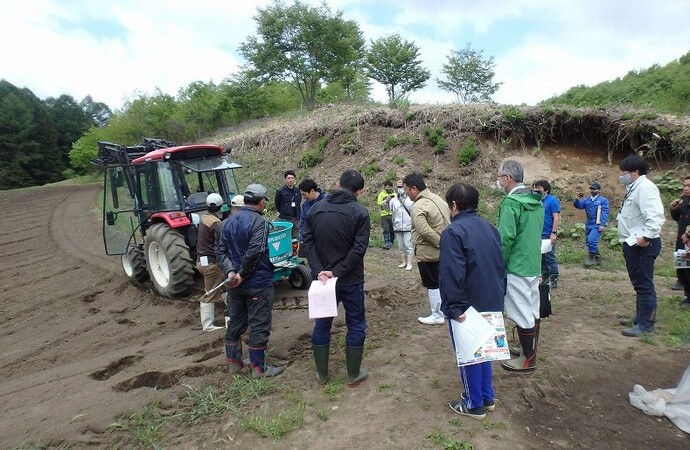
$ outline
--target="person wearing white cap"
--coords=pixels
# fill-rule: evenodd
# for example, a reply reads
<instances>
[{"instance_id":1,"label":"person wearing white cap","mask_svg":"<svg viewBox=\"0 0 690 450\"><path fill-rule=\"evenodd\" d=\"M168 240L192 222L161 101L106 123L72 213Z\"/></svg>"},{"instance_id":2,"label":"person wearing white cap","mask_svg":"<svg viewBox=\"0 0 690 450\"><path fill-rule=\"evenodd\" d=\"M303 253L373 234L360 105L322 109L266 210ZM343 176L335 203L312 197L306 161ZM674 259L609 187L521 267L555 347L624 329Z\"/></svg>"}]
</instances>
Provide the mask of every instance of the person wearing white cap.
<instances>
[{"instance_id":1,"label":"person wearing white cap","mask_svg":"<svg viewBox=\"0 0 690 450\"><path fill-rule=\"evenodd\" d=\"M223 277L217 264L215 249L218 239L220 222L220 211L224 201L218 193L210 193L206 199L207 211L202 214L198 228L197 253L196 267L204 278L205 291L208 291L222 282ZM200 316L203 331L210 331L219 330L223 328L213 325L215 314L215 302L221 301L221 294L219 290L210 295L205 295L200 302Z\"/></svg>"}]
</instances>

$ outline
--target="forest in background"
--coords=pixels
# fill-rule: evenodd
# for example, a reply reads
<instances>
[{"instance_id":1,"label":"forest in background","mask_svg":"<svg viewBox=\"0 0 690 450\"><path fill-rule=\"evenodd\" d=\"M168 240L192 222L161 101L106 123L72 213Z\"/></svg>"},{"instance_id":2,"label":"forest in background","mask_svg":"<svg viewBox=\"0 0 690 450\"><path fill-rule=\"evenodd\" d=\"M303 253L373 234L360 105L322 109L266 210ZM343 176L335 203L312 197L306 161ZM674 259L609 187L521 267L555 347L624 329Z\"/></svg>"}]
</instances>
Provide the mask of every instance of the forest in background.
<instances>
[{"instance_id":1,"label":"forest in background","mask_svg":"<svg viewBox=\"0 0 690 450\"><path fill-rule=\"evenodd\" d=\"M196 81L180 89L175 97L157 90L152 94L135 94L116 112L87 96L79 102L67 94L41 100L27 88L18 88L6 80L0 80L0 152L4 160L0 168L0 190L46 184L92 171L90 162L96 155L98 141L106 140L129 145L140 142L143 137L155 137L179 143L199 142L218 130L252 120L298 111L310 111L324 104L355 103L364 108L380 105L370 100L371 80L384 84L389 96L388 106L397 109L409 108L407 94L423 87L432 74L421 65L417 46L395 34L373 41L368 49L356 22L343 20L340 11L332 15L326 4L316 9L298 3L290 7L272 5L258 12L257 18L257 36L250 37L241 49L248 65L219 83ZM632 69L626 76L590 87L578 85L539 104L546 109L563 104L583 108L626 108L678 115L690 115L690 56L690 51L676 60L637 71ZM487 58L468 44L464 49L451 52L437 82L441 88L455 94L459 103L490 102L500 83L493 83L493 57ZM275 48L304 49L291 52L292 61L280 52L271 51ZM327 40L335 29L348 39ZM306 59L319 62L308 67L301 63ZM323 52L323 48L332 48L334 52ZM305 31L306 20L312 28ZM290 8L303 8L296 13Z\"/></svg>"}]
</instances>

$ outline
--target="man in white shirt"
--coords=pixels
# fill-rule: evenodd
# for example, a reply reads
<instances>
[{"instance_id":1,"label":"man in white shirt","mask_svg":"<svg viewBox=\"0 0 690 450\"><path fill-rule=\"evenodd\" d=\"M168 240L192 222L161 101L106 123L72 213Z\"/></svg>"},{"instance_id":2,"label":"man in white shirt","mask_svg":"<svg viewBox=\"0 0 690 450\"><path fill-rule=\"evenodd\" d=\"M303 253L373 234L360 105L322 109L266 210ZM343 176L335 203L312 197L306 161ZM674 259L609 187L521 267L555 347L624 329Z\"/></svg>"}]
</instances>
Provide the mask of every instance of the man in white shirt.
<instances>
[{"instance_id":1,"label":"man in white shirt","mask_svg":"<svg viewBox=\"0 0 690 450\"><path fill-rule=\"evenodd\" d=\"M623 252L629 277L636 292L636 315L631 319L621 320L621 324L630 327L622 331L623 336L637 337L654 332L654 324L656 312L657 296L653 282L654 262L661 249L660 230L665 221L663 206L658 188L652 181L647 178L648 164L640 156L633 154L622 160L619 165L621 172L618 180L627 188L620 212L617 218L619 239L623 246Z\"/></svg>"}]
</instances>

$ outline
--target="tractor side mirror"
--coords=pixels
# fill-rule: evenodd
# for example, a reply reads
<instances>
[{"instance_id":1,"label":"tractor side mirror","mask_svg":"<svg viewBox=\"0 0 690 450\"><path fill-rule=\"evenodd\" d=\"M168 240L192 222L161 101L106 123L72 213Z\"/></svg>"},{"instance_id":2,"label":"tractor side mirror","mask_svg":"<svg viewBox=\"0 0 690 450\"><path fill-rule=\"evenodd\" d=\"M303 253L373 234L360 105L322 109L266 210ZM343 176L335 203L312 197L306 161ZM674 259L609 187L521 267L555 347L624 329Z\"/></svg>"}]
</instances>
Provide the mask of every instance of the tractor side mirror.
<instances>
[{"instance_id":1,"label":"tractor side mirror","mask_svg":"<svg viewBox=\"0 0 690 450\"><path fill-rule=\"evenodd\" d=\"M112 211L107 211L106 214L106 224L110 226L114 225L116 220L116 213L115 213Z\"/></svg>"}]
</instances>

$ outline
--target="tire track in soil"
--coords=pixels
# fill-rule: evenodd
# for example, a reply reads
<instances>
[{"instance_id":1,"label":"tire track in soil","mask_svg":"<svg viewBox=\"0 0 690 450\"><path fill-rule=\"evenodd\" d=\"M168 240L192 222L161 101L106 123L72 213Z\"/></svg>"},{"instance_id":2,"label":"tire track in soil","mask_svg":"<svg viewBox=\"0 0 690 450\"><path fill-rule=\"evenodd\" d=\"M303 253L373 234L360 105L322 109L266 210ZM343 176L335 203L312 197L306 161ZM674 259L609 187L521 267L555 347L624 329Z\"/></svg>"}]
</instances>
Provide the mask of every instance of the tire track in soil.
<instances>
[{"instance_id":1,"label":"tire track in soil","mask_svg":"<svg viewBox=\"0 0 690 450\"><path fill-rule=\"evenodd\" d=\"M97 434L123 414L156 397L155 386L165 385L175 397L182 392L185 380L202 376L222 365L222 337L181 324L199 322L195 298L175 300L162 299L131 285L121 273L119 258L104 255L99 219L92 209L100 189L98 185L56 185L31 189L32 204L43 205L31 214L15 213L0 218L2 249L12 249L0 259L0 285L2 292L0 303L0 408L0 447L7 448L30 442L61 444L99 441ZM3 192L0 196L0 208L10 210L30 195L24 190ZM184 353L191 345L209 350Z\"/></svg>"}]
</instances>

